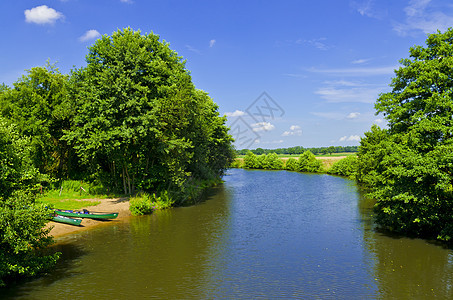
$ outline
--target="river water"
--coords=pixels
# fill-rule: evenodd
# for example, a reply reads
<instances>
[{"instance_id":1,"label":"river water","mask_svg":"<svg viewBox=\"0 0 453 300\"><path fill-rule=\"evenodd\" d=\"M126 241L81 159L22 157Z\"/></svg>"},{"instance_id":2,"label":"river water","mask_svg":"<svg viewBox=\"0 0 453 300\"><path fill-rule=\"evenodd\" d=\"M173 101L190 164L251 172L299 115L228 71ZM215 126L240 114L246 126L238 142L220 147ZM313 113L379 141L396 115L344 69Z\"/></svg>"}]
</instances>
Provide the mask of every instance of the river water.
<instances>
[{"instance_id":1,"label":"river water","mask_svg":"<svg viewBox=\"0 0 453 300\"><path fill-rule=\"evenodd\" d=\"M63 256L55 270L50 274L7 289L0 290L0 298L11 299L192 299L277 299L426 299L430 298L453 299L453 251L428 241L386 235L375 230L372 225L372 205L362 195L354 182L343 178L326 175L306 174L282 171L250 171L232 168L224 178L225 183L214 190L207 200L198 205L157 212L150 216L134 217L123 222L101 227L59 239L56 249L63 252Z\"/></svg>"}]
</instances>

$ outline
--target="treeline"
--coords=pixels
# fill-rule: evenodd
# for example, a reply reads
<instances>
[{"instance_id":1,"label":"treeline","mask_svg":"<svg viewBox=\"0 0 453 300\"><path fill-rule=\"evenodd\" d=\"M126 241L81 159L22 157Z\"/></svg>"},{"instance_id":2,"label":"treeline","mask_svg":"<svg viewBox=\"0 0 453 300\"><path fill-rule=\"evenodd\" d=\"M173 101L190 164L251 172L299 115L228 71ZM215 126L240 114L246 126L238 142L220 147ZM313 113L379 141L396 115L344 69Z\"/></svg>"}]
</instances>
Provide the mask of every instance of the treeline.
<instances>
[{"instance_id":1,"label":"treeline","mask_svg":"<svg viewBox=\"0 0 453 300\"><path fill-rule=\"evenodd\" d=\"M353 153L358 152L358 146L337 146L321 147L317 147L305 148L301 146L294 146L296 147L283 148L271 149L267 149L257 148L252 150L246 149L236 150L236 155L246 155L250 151L254 154L259 155L266 154L275 153L279 155L285 154L290 155L298 155L304 153L305 151L309 151L316 155L321 154L344 153Z\"/></svg>"},{"instance_id":2,"label":"treeline","mask_svg":"<svg viewBox=\"0 0 453 300\"><path fill-rule=\"evenodd\" d=\"M370 196L377 200L376 209L376 221L383 228L400 234L438 239L452 243L453 233L453 105L452 99L453 93L453 29L449 28L445 33L438 32L428 36L425 47L415 46L410 49L410 58L400 60L402 66L397 70L391 84L392 91L380 95L375 104L376 111L385 116L388 122L388 128L384 130L375 125L364 135L359 151L359 167L358 180L368 186L371 190Z\"/></svg>"},{"instance_id":3,"label":"treeline","mask_svg":"<svg viewBox=\"0 0 453 300\"><path fill-rule=\"evenodd\" d=\"M236 168L273 170L284 170L301 172L320 173L325 173L344 176L355 180L358 171L357 156L353 155L350 155L336 162L332 165L328 164L323 164L322 160L316 158L314 154L307 150L297 158L282 159L275 153L256 155L250 151L245 156L243 159L236 159L232 166Z\"/></svg>"},{"instance_id":4,"label":"treeline","mask_svg":"<svg viewBox=\"0 0 453 300\"><path fill-rule=\"evenodd\" d=\"M155 34L141 34L128 28L100 38L88 50L86 67L72 70L69 74L63 74L53 65L33 68L11 86L0 85L0 236L0 280L21 275L33 275L53 264L58 256L39 256L37 251L51 241L43 227L47 216L45 210L34 202L33 194L65 179L74 179L88 181L106 192L133 195L139 192L151 193L160 199L172 198L168 202L177 204L194 197L198 187L217 180L234 159L234 151L225 118L219 115L217 106L206 92L196 89L181 57Z\"/></svg>"}]
</instances>

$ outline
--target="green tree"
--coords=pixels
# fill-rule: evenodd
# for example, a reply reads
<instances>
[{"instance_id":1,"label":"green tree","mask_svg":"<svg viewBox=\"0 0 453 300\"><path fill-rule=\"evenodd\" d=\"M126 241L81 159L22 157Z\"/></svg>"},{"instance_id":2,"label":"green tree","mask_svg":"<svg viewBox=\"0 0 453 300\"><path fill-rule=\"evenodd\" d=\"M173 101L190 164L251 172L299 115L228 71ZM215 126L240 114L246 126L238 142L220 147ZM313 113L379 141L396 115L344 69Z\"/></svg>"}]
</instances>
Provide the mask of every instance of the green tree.
<instances>
[{"instance_id":1,"label":"green tree","mask_svg":"<svg viewBox=\"0 0 453 300\"><path fill-rule=\"evenodd\" d=\"M430 34L426 41L426 47L418 46L410 48L410 58L401 60L402 67L395 71L396 75L391 84L392 91L380 95L375 106L378 113L382 113L388 121L388 130L382 130L376 127L362 139L359 155L359 179L368 184L373 190L372 196L377 199L376 210L378 223L383 227L396 232L438 238L449 242L453 236L453 171L453 101L453 80L451 73L453 66L453 30L449 29L444 33Z\"/></svg>"},{"instance_id":2,"label":"green tree","mask_svg":"<svg viewBox=\"0 0 453 300\"><path fill-rule=\"evenodd\" d=\"M330 169L328 171L329 174L334 174L351 178L351 179L355 179L356 178L358 169L357 156L353 155L350 155L334 163Z\"/></svg>"},{"instance_id":3,"label":"green tree","mask_svg":"<svg viewBox=\"0 0 453 300\"><path fill-rule=\"evenodd\" d=\"M298 164L296 159L291 157L287 160L285 165L285 169L291 171L297 171L298 169Z\"/></svg>"},{"instance_id":4,"label":"green tree","mask_svg":"<svg viewBox=\"0 0 453 300\"><path fill-rule=\"evenodd\" d=\"M308 150L301 154L298 160L298 171L303 172L319 172L321 168L322 164L319 160L317 160L314 154Z\"/></svg>"},{"instance_id":5,"label":"green tree","mask_svg":"<svg viewBox=\"0 0 453 300\"><path fill-rule=\"evenodd\" d=\"M245 157L244 158L244 168L249 169L253 169L257 168L258 164L258 159L256 155L251 151L248 151Z\"/></svg>"},{"instance_id":6,"label":"green tree","mask_svg":"<svg viewBox=\"0 0 453 300\"><path fill-rule=\"evenodd\" d=\"M205 93L195 89L189 73L180 57L154 34L143 35L128 28L114 33L110 36L104 36L89 48L86 67L74 72L78 92L75 98L77 113L74 119L74 129L66 132L65 138L72 143L83 161L92 166L93 170L108 185L127 194L132 194L139 190L151 191L173 187L180 187L189 176L203 177L221 174L233 159L234 153L231 144L232 139L225 124L225 118L219 117L217 107Z\"/></svg>"},{"instance_id":7,"label":"green tree","mask_svg":"<svg viewBox=\"0 0 453 300\"><path fill-rule=\"evenodd\" d=\"M272 170L282 170L284 165L283 161L280 159L276 153L268 153L264 158L263 168L265 169Z\"/></svg>"},{"instance_id":8,"label":"green tree","mask_svg":"<svg viewBox=\"0 0 453 300\"><path fill-rule=\"evenodd\" d=\"M23 276L33 276L42 271L46 270L55 264L59 254L46 255L39 252L52 243L52 238L48 236L50 229L44 229L44 225L48 222L48 211L41 205L35 204L31 193L39 182L40 176L38 170L34 167L30 156L31 148L29 139L20 137L14 126L0 117L0 286L5 284L7 280Z\"/></svg>"},{"instance_id":9,"label":"green tree","mask_svg":"<svg viewBox=\"0 0 453 300\"><path fill-rule=\"evenodd\" d=\"M331 155L336 152L336 150L334 146L331 146L327 148L327 152Z\"/></svg>"},{"instance_id":10,"label":"green tree","mask_svg":"<svg viewBox=\"0 0 453 300\"><path fill-rule=\"evenodd\" d=\"M74 156L71 148L61 139L64 129L69 129L73 111L68 102L68 76L61 74L54 65L47 64L47 67L36 67L29 70L27 75L15 82L12 89L4 88L0 95L0 114L17 125L17 129L21 135L30 136L30 142L33 149L33 154L32 158L35 166L42 172L59 178L67 176L70 156Z\"/></svg>"}]
</instances>

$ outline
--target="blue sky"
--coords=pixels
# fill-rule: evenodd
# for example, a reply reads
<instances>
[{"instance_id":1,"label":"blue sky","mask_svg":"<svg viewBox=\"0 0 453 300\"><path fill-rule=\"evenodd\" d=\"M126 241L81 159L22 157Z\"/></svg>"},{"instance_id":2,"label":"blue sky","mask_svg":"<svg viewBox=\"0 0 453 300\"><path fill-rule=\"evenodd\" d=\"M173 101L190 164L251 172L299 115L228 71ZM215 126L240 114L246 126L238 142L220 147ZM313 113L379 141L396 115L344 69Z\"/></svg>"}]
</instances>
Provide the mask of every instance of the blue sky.
<instances>
[{"instance_id":1,"label":"blue sky","mask_svg":"<svg viewBox=\"0 0 453 300\"><path fill-rule=\"evenodd\" d=\"M220 113L226 115L238 148L273 148L297 146L312 147L335 145L359 145L360 137L374 124L385 126L382 116L374 116L374 103L379 93L389 91L389 84L400 59L408 57L409 47L424 44L428 34L453 26L453 3L449 0L369 0L227 1L71 0L36 1L22 0L18 1L0 1L0 20L2 44L0 59L0 81L10 86L30 68L45 65L47 60L57 65L63 73L67 73L74 67L84 67L88 47L100 36L127 27L147 33L155 32L184 58L197 88L207 91L218 105Z\"/></svg>"}]
</instances>

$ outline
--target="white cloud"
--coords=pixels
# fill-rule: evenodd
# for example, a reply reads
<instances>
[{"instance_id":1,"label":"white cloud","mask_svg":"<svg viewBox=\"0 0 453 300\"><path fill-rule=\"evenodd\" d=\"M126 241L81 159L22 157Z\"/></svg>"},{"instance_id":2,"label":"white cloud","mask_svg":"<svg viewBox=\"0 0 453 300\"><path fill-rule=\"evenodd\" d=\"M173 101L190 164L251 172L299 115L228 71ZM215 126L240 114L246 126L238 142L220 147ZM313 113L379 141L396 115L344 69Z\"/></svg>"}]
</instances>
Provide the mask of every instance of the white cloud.
<instances>
[{"instance_id":1,"label":"white cloud","mask_svg":"<svg viewBox=\"0 0 453 300\"><path fill-rule=\"evenodd\" d=\"M260 142L263 144L280 144L284 142L284 140L271 140L273 141Z\"/></svg>"},{"instance_id":2,"label":"white cloud","mask_svg":"<svg viewBox=\"0 0 453 300\"><path fill-rule=\"evenodd\" d=\"M387 66L385 67L379 67L357 68L350 68L328 69L323 69L311 68L306 70L313 73L329 74L330 75L355 76L365 76L388 75L394 75L394 70L400 68L397 66Z\"/></svg>"},{"instance_id":3,"label":"white cloud","mask_svg":"<svg viewBox=\"0 0 453 300\"><path fill-rule=\"evenodd\" d=\"M330 47L324 42L328 39L324 38L316 38L318 39L304 40L299 40L295 42L298 44L302 43L302 42L312 46L320 50L324 50L323 51L330 49Z\"/></svg>"},{"instance_id":4,"label":"white cloud","mask_svg":"<svg viewBox=\"0 0 453 300\"><path fill-rule=\"evenodd\" d=\"M260 123L256 123L252 124L253 130L254 132L265 131L269 131L274 129L275 127L274 125L268 122L258 122Z\"/></svg>"},{"instance_id":5,"label":"white cloud","mask_svg":"<svg viewBox=\"0 0 453 300\"><path fill-rule=\"evenodd\" d=\"M28 23L34 23L42 25L45 24L53 24L59 19L65 18L64 17L64 15L56 10L45 5L41 5L24 11L25 17L25 21Z\"/></svg>"},{"instance_id":6,"label":"white cloud","mask_svg":"<svg viewBox=\"0 0 453 300\"><path fill-rule=\"evenodd\" d=\"M300 126L296 125L292 125L291 127L290 125L290 130L288 131L283 132L282 136L291 136L295 135L298 136L302 135L302 130Z\"/></svg>"},{"instance_id":7,"label":"white cloud","mask_svg":"<svg viewBox=\"0 0 453 300\"><path fill-rule=\"evenodd\" d=\"M353 64L364 64L370 61L372 59L358 59L351 62Z\"/></svg>"},{"instance_id":8,"label":"white cloud","mask_svg":"<svg viewBox=\"0 0 453 300\"><path fill-rule=\"evenodd\" d=\"M130 4L132 4L135 3L131 0L120 0L120 2Z\"/></svg>"},{"instance_id":9,"label":"white cloud","mask_svg":"<svg viewBox=\"0 0 453 300\"><path fill-rule=\"evenodd\" d=\"M344 114L336 112L311 112L311 114L316 116L332 120L343 120L344 118Z\"/></svg>"},{"instance_id":10,"label":"white cloud","mask_svg":"<svg viewBox=\"0 0 453 300\"><path fill-rule=\"evenodd\" d=\"M353 2L353 5L362 16L366 16L373 17L373 13L372 6L373 2L372 0L368 0L359 3L357 2Z\"/></svg>"},{"instance_id":11,"label":"white cloud","mask_svg":"<svg viewBox=\"0 0 453 300\"><path fill-rule=\"evenodd\" d=\"M395 23L393 28L398 34L404 36L422 31L424 34L435 33L437 30L444 31L453 25L453 10L451 5L445 5L441 7L435 7L431 5L432 0L411 0L404 10L406 17L405 22L402 23L398 22Z\"/></svg>"},{"instance_id":12,"label":"white cloud","mask_svg":"<svg viewBox=\"0 0 453 300\"><path fill-rule=\"evenodd\" d=\"M351 3L351 7L357 10L360 15L368 17L377 19L381 19L385 18L388 14L388 10L385 6L383 7L379 5L375 5L376 2L380 3L379 1L373 0L353 0Z\"/></svg>"},{"instance_id":13,"label":"white cloud","mask_svg":"<svg viewBox=\"0 0 453 300\"><path fill-rule=\"evenodd\" d=\"M214 39L210 40L209 45L210 49L211 48L215 45L216 41L217 40Z\"/></svg>"},{"instance_id":14,"label":"white cloud","mask_svg":"<svg viewBox=\"0 0 453 300\"><path fill-rule=\"evenodd\" d=\"M317 94L328 102L333 103L355 102L364 103L374 103L378 95L382 92L382 88L362 88L358 87L354 88L327 87L326 87L323 87L314 92Z\"/></svg>"},{"instance_id":15,"label":"white cloud","mask_svg":"<svg viewBox=\"0 0 453 300\"><path fill-rule=\"evenodd\" d=\"M376 119L372 122L375 124L380 124L384 123L384 120L383 120L379 118L377 119Z\"/></svg>"},{"instance_id":16,"label":"white cloud","mask_svg":"<svg viewBox=\"0 0 453 300\"><path fill-rule=\"evenodd\" d=\"M349 119L355 119L359 117L360 115L360 113L358 112L351 112L351 114L350 112L346 118Z\"/></svg>"},{"instance_id":17,"label":"white cloud","mask_svg":"<svg viewBox=\"0 0 453 300\"><path fill-rule=\"evenodd\" d=\"M339 140L340 142L349 141L360 141L360 136L356 135L350 135L349 137L345 136L341 137Z\"/></svg>"},{"instance_id":18,"label":"white cloud","mask_svg":"<svg viewBox=\"0 0 453 300\"><path fill-rule=\"evenodd\" d=\"M83 42L90 40L93 40L98 38L102 35L96 30L92 29L90 30L88 30L84 35L79 38L80 41Z\"/></svg>"},{"instance_id":19,"label":"white cloud","mask_svg":"<svg viewBox=\"0 0 453 300\"><path fill-rule=\"evenodd\" d=\"M225 113L226 116L231 117L237 117L245 115L245 112L238 110L237 110L233 112L229 112Z\"/></svg>"},{"instance_id":20,"label":"white cloud","mask_svg":"<svg viewBox=\"0 0 453 300\"><path fill-rule=\"evenodd\" d=\"M387 85L365 84L361 82L338 80L340 81L326 81L325 86L317 89L314 93L318 95L323 99L330 103L344 103L348 102L353 103L374 103L380 93L386 90L388 87Z\"/></svg>"},{"instance_id":21,"label":"white cloud","mask_svg":"<svg viewBox=\"0 0 453 300\"><path fill-rule=\"evenodd\" d=\"M189 45L185 45L186 49L187 49L192 52L194 52L198 54L201 54L201 52L197 49Z\"/></svg>"}]
</instances>

